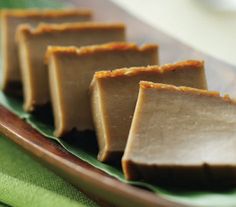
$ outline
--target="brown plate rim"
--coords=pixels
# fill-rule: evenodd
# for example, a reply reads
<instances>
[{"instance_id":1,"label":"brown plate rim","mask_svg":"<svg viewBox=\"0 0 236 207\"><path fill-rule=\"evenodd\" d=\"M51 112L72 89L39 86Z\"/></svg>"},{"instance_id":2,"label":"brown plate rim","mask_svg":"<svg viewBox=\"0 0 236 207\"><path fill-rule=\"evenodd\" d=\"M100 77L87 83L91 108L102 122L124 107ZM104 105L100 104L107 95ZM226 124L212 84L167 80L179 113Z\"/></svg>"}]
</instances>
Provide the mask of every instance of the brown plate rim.
<instances>
[{"instance_id":1,"label":"brown plate rim","mask_svg":"<svg viewBox=\"0 0 236 207\"><path fill-rule=\"evenodd\" d=\"M45 137L35 130L31 126L1 105L0 106L0 132L8 138L20 146L29 153L45 163L57 173L58 173L66 179L86 192L90 193L118 206L146 206L153 207L151 206L170 207L183 207L184 205L173 202L146 190L123 183L117 180L98 169L92 166L71 154L65 150L58 144Z\"/></svg>"}]
</instances>

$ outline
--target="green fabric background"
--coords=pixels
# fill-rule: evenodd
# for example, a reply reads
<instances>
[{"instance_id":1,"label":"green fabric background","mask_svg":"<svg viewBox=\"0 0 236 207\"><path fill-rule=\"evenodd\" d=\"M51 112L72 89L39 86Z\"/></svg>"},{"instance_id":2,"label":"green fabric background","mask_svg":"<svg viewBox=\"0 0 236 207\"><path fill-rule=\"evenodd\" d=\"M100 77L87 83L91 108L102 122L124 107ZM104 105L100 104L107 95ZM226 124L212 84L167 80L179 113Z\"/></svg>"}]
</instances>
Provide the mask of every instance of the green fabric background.
<instances>
[{"instance_id":1,"label":"green fabric background","mask_svg":"<svg viewBox=\"0 0 236 207\"><path fill-rule=\"evenodd\" d=\"M25 153L17 146L4 137L0 135L0 202L10 205L11 206L40 206L44 207L51 206L98 206L90 200L82 193L76 189L71 185L44 167L30 156ZM0 203L0 207L2 204Z\"/></svg>"}]
</instances>

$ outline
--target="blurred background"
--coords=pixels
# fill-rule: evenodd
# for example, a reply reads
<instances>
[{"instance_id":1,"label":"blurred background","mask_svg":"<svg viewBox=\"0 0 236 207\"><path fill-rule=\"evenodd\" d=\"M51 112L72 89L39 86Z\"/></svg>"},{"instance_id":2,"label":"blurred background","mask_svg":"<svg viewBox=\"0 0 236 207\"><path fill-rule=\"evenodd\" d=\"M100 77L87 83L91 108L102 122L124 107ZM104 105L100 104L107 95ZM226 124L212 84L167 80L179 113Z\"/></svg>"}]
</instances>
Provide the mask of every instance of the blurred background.
<instances>
[{"instance_id":1,"label":"blurred background","mask_svg":"<svg viewBox=\"0 0 236 207\"><path fill-rule=\"evenodd\" d=\"M125 0L112 0L139 18L157 28L175 37L193 47L208 54L232 64L236 65L236 50L235 52L236 44L236 0L161 0L133 0L129 1Z\"/></svg>"},{"instance_id":2,"label":"blurred background","mask_svg":"<svg viewBox=\"0 0 236 207\"><path fill-rule=\"evenodd\" d=\"M236 0L159 0L115 0L111 0L143 21L144 21L189 45L212 56L232 64L236 65L236 56L235 52L236 44ZM11 7L12 5L21 7L25 7L24 4L28 7L32 4L33 7L53 7L57 6L59 7L63 5L61 0L0 0L0 7Z\"/></svg>"}]
</instances>

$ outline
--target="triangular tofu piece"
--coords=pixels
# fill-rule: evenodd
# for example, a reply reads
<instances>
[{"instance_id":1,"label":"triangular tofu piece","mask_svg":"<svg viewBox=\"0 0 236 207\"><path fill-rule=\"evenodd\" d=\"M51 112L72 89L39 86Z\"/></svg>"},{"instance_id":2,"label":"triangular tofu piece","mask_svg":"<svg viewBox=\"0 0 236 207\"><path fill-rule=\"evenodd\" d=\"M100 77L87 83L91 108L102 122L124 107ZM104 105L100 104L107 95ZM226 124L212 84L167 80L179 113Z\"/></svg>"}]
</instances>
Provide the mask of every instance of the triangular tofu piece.
<instances>
[{"instance_id":1,"label":"triangular tofu piece","mask_svg":"<svg viewBox=\"0 0 236 207\"><path fill-rule=\"evenodd\" d=\"M21 89L21 78L19 66L19 61L17 57L18 55L17 45L15 41L16 31L18 26L22 24L29 24L34 27L41 23L52 23L75 22L82 22L91 20L92 14L90 10L78 9L53 9L55 10L50 9L42 10L32 9L27 10L2 10L0 14L1 16L1 34L2 42L1 40L3 66L2 89L7 92L16 91L18 86L20 93Z\"/></svg>"},{"instance_id":2,"label":"triangular tofu piece","mask_svg":"<svg viewBox=\"0 0 236 207\"><path fill-rule=\"evenodd\" d=\"M230 99L228 96L222 97L216 92L212 92L186 87L176 87L172 85L168 85L141 81L137 103L124 155L122 159L122 163L125 176L128 179L143 179L155 183L161 183L175 185L191 185L194 183L200 185L213 184L222 185L235 184L236 160L236 102Z\"/></svg>"},{"instance_id":3,"label":"triangular tofu piece","mask_svg":"<svg viewBox=\"0 0 236 207\"><path fill-rule=\"evenodd\" d=\"M206 89L207 86L205 76L203 61L186 61L174 64L170 64L162 66L154 66L131 68L118 69L113 71L100 71L95 73L90 89L91 97L91 103L93 114L93 118L99 145L99 152L98 159L104 162L120 159L124 151L133 115L139 90L139 83L141 80L145 80L178 85L182 85L194 87L202 89Z\"/></svg>"},{"instance_id":4,"label":"triangular tofu piece","mask_svg":"<svg viewBox=\"0 0 236 207\"><path fill-rule=\"evenodd\" d=\"M47 68L44 60L46 51L48 45L63 46L80 46L105 43L113 41L125 41L125 25L118 23L68 23L66 24L58 24L52 25L42 24L34 29L28 26L23 25L18 28L17 34L19 46L19 52L22 76L24 95L24 109L27 111L34 111L36 107L46 104L50 101L48 81Z\"/></svg>"},{"instance_id":5,"label":"triangular tofu piece","mask_svg":"<svg viewBox=\"0 0 236 207\"><path fill-rule=\"evenodd\" d=\"M55 120L55 135L60 137L74 128L79 131L88 130L94 130L93 126L90 105L89 94L89 85L95 72L99 70L108 70L123 67L146 65L158 63L157 51L158 47L155 45L145 45L139 48L136 44L130 43L112 43L108 44L84 47L78 49L73 47L69 48L64 47L49 47L47 54L47 57L49 65L49 72L50 88Z\"/></svg>"}]
</instances>

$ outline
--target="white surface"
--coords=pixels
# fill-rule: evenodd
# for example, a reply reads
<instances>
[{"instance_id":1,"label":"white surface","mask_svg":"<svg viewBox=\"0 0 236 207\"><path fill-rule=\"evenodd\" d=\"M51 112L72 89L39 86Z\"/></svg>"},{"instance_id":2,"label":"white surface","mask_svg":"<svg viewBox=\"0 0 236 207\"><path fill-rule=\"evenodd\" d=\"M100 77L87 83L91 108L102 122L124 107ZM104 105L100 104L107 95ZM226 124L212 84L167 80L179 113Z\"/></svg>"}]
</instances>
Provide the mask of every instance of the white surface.
<instances>
[{"instance_id":1,"label":"white surface","mask_svg":"<svg viewBox=\"0 0 236 207\"><path fill-rule=\"evenodd\" d=\"M235 0L224 0L222 4L222 0L221 0L220 4L216 4L215 7L208 7L209 0L208 1L204 0L112 0L116 3L120 5L139 18L175 37L197 49L233 64L236 65L236 23ZM218 5L224 5L224 7Z\"/></svg>"}]
</instances>

